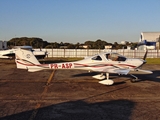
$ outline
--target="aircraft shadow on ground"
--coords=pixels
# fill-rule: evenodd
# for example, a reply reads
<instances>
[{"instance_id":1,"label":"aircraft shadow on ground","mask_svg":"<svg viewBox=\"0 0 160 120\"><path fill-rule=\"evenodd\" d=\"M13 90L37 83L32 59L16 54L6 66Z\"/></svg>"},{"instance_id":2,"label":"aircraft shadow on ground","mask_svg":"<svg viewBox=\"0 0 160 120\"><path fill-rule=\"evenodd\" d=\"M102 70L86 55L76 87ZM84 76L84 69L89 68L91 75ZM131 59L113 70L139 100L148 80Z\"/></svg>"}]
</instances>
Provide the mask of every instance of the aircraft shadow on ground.
<instances>
[{"instance_id":1,"label":"aircraft shadow on ground","mask_svg":"<svg viewBox=\"0 0 160 120\"><path fill-rule=\"evenodd\" d=\"M109 119L116 120L118 119L129 120L132 113L132 111L135 105L135 103L131 101L127 100L119 99L121 100L115 100L104 102L92 103L88 103L83 100L81 100L65 102L49 106L40 108L36 110L32 110L19 113L8 116L2 117L0 119L3 120L27 120L31 119L38 120L62 120L98 120L102 119L109 120Z\"/></svg>"},{"instance_id":2,"label":"aircraft shadow on ground","mask_svg":"<svg viewBox=\"0 0 160 120\"><path fill-rule=\"evenodd\" d=\"M72 77L79 77L88 76L92 77L92 76L100 74L99 72L85 72L87 73L83 73L72 75ZM113 80L119 77L119 75L115 74L110 74L110 79L114 79ZM117 81L113 84L116 85L127 83L124 81L119 81L121 82ZM105 74L104 73L104 75L105 75Z\"/></svg>"},{"instance_id":3,"label":"aircraft shadow on ground","mask_svg":"<svg viewBox=\"0 0 160 120\"><path fill-rule=\"evenodd\" d=\"M152 74L132 74L135 75L137 78L138 76L139 81L137 82L145 81L149 80L148 81L160 82L160 70L156 70L152 71L154 73ZM92 76L100 74L99 72L93 72L89 73L85 72L87 73L75 74L77 75L72 75L72 77L78 77L87 76L91 76L92 78ZM115 79L121 77L127 77L128 79L127 80L129 80L133 79L129 74L127 75L122 75L114 74L110 74L110 78L114 80ZM118 82L116 79L116 83L113 84L116 85L125 83L126 80L123 81L122 82Z\"/></svg>"},{"instance_id":4,"label":"aircraft shadow on ground","mask_svg":"<svg viewBox=\"0 0 160 120\"><path fill-rule=\"evenodd\" d=\"M83 73L72 75L72 77L76 77L87 76L93 76L101 73L97 72L89 72L85 71L87 72Z\"/></svg>"},{"instance_id":5,"label":"aircraft shadow on ground","mask_svg":"<svg viewBox=\"0 0 160 120\"><path fill-rule=\"evenodd\" d=\"M137 76L140 81L139 82L143 81L147 81L160 82L160 70L156 70L152 71L154 73L152 74L135 74L133 75Z\"/></svg>"}]
</instances>

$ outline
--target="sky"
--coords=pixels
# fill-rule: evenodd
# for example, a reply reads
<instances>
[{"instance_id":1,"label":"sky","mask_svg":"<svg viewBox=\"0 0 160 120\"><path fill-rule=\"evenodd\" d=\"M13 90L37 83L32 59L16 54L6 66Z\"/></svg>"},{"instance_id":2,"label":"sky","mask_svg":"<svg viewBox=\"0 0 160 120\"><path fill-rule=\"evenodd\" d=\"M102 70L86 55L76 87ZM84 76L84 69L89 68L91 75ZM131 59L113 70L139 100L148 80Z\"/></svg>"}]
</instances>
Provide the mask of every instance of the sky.
<instances>
[{"instance_id":1,"label":"sky","mask_svg":"<svg viewBox=\"0 0 160 120\"><path fill-rule=\"evenodd\" d=\"M99 39L104 40L110 43L118 42L119 43L122 41L138 42L140 37L140 32L160 32L160 0L0 0L0 40L4 40L8 41L13 38L18 37L35 37L42 38L44 41L53 42L83 43L86 41L95 41Z\"/></svg>"}]
</instances>

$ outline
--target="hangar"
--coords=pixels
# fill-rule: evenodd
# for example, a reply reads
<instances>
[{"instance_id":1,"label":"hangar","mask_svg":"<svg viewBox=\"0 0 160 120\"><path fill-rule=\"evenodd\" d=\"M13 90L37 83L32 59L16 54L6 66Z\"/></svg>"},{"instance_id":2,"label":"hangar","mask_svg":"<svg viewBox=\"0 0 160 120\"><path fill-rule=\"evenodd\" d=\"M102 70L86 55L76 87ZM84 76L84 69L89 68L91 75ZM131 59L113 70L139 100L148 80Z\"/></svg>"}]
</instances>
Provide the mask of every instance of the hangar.
<instances>
[{"instance_id":1,"label":"hangar","mask_svg":"<svg viewBox=\"0 0 160 120\"><path fill-rule=\"evenodd\" d=\"M155 49L153 50L158 49L159 49L160 44L159 46L160 42L160 32L141 32L140 38L139 42L141 42L145 40L146 42L147 40L146 45L141 46L140 49L147 49L145 48L150 49Z\"/></svg>"}]
</instances>

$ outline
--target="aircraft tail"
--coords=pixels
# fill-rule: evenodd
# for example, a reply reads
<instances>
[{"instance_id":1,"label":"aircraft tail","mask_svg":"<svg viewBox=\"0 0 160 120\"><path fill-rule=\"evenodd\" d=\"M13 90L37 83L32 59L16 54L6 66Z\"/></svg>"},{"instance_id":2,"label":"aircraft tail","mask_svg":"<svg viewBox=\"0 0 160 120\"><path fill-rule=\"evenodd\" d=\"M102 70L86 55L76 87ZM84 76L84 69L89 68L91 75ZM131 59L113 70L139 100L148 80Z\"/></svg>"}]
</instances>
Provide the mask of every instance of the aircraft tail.
<instances>
[{"instance_id":1,"label":"aircraft tail","mask_svg":"<svg viewBox=\"0 0 160 120\"><path fill-rule=\"evenodd\" d=\"M39 71L45 68L45 65L40 64L39 62L34 55L30 50L18 49L15 51L15 56L16 56L15 60L17 68L22 69L28 69L29 72L32 72Z\"/></svg>"}]
</instances>

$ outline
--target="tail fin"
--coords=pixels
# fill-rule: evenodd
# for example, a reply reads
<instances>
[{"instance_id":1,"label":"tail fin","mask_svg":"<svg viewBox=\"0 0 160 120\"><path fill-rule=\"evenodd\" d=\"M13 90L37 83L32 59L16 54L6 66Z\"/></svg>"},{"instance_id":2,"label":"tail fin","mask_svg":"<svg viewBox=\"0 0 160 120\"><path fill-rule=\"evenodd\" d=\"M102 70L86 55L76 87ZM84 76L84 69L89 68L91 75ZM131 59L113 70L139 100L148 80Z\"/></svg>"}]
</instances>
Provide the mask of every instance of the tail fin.
<instances>
[{"instance_id":1,"label":"tail fin","mask_svg":"<svg viewBox=\"0 0 160 120\"><path fill-rule=\"evenodd\" d=\"M33 72L38 71L43 69L42 65L41 65L32 52L28 50L21 49L17 49L15 52L16 59L15 60L17 68L22 69L28 69L28 71Z\"/></svg>"}]
</instances>

